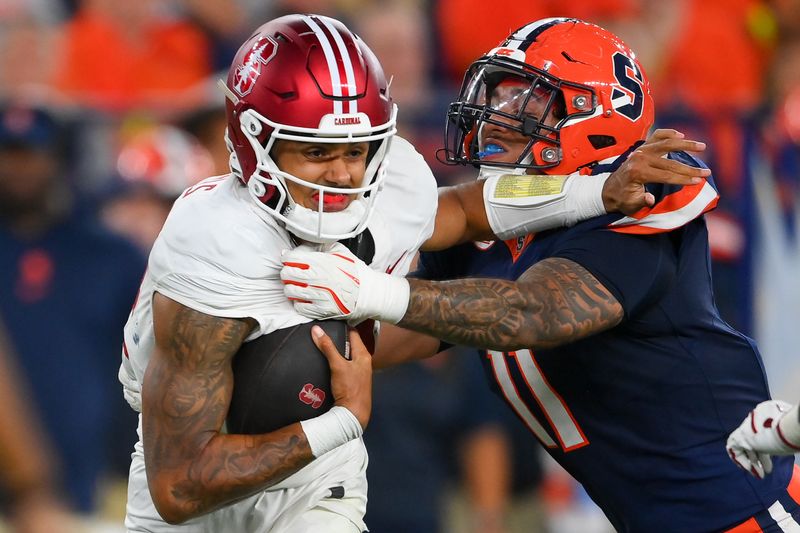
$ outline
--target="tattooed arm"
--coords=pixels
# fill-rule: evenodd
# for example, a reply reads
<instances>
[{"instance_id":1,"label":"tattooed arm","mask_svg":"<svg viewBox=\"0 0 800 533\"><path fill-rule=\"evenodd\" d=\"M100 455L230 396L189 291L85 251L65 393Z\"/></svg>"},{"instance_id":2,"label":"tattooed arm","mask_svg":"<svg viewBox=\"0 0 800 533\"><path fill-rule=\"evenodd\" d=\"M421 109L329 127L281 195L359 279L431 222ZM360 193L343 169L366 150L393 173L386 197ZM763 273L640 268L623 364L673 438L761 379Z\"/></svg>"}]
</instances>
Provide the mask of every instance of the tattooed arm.
<instances>
[{"instance_id":1,"label":"tattooed arm","mask_svg":"<svg viewBox=\"0 0 800 533\"><path fill-rule=\"evenodd\" d=\"M623 317L623 308L611 293L581 265L567 259L550 258L533 265L516 281L473 278L440 282L409 279L411 290L408 308L399 326L434 336L455 344L507 351L522 348L540 349L558 346L607 330L619 324Z\"/></svg>"},{"instance_id":2,"label":"tattooed arm","mask_svg":"<svg viewBox=\"0 0 800 533\"><path fill-rule=\"evenodd\" d=\"M161 516L169 523L179 523L259 491L282 480L312 461L314 457L301 425L296 423L265 435L227 435L219 433L229 408L233 382L231 359L255 325L254 321L214 317L193 310L157 293L153 300L156 347L146 371L143 386L143 441L148 483L153 500Z\"/></svg>"},{"instance_id":3,"label":"tattooed arm","mask_svg":"<svg viewBox=\"0 0 800 533\"><path fill-rule=\"evenodd\" d=\"M432 355L438 348L437 338L454 344L506 351L523 348L546 348L568 343L611 328L620 323L624 314L621 304L597 279L578 263L564 258L550 258L533 265L516 281L496 279L470 278L447 281L405 280L374 271L346 251L335 254L294 250L284 255L284 291L300 314L316 319L332 318L353 320L356 324L366 317L397 324L400 328L388 328L379 338L375 358L376 368ZM402 333L412 329L416 334Z\"/></svg>"},{"instance_id":4,"label":"tattooed arm","mask_svg":"<svg viewBox=\"0 0 800 533\"><path fill-rule=\"evenodd\" d=\"M622 305L584 268L571 260L551 258L534 265L516 282L496 279L472 278L439 282L409 278L410 290L409 304L404 317L395 325L383 323L373 359L373 368L378 369L432 356L439 351L440 339L454 344L506 351L522 348L546 348L568 343L613 327L621 321L623 314Z\"/></svg>"}]
</instances>

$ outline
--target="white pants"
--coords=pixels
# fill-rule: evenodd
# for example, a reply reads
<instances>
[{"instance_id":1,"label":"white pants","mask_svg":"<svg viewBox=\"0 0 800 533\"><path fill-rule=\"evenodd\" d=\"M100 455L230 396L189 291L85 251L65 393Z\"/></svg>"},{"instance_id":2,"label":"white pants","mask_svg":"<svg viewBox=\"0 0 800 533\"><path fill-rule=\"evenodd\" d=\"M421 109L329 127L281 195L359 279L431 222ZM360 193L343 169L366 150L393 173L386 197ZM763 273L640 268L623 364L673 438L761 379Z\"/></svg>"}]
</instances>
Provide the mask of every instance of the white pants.
<instances>
[{"instance_id":1,"label":"white pants","mask_svg":"<svg viewBox=\"0 0 800 533\"><path fill-rule=\"evenodd\" d=\"M323 532L334 533L362 533L362 529L348 519L338 514L324 509L314 508L302 514L290 527L287 531L294 533L319 533Z\"/></svg>"},{"instance_id":2,"label":"white pants","mask_svg":"<svg viewBox=\"0 0 800 533\"><path fill-rule=\"evenodd\" d=\"M159 515L152 500L147 483L141 438L133 453L129 477L125 524L127 530L132 533L339 533L360 533L366 529L363 519L366 509L366 478L367 456L361 439L352 441L326 454L274 487L245 499L179 525L168 524Z\"/></svg>"}]
</instances>

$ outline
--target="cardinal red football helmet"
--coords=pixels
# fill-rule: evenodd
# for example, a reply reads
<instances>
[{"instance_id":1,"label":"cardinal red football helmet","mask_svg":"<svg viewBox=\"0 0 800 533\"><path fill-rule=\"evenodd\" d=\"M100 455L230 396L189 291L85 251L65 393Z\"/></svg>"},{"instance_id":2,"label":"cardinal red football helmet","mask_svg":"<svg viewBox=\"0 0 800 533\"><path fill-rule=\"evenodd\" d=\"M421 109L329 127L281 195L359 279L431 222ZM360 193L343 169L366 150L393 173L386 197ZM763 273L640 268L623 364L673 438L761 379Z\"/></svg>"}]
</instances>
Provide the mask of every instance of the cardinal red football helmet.
<instances>
[{"instance_id":1,"label":"cardinal red football helmet","mask_svg":"<svg viewBox=\"0 0 800 533\"><path fill-rule=\"evenodd\" d=\"M234 59L224 86L228 121L226 137L231 155L231 169L246 185L257 204L279 220L294 234L308 241L325 242L343 239L360 233L366 226L385 175L385 157L391 138L396 131L396 108L389 94L388 82L376 57L363 41L338 21L325 16L296 14L275 19L258 28L240 48ZM269 153L277 139L305 142L343 143L370 142L369 158L362 186L351 190L314 184L279 169ZM286 179L319 191L319 211L312 211L294 202L285 185ZM342 212L322 212L324 193L333 194L358 194L357 198Z\"/></svg>"},{"instance_id":2,"label":"cardinal red football helmet","mask_svg":"<svg viewBox=\"0 0 800 533\"><path fill-rule=\"evenodd\" d=\"M574 19L552 18L533 22L517 30L498 46L471 65L466 74L458 100L450 105L445 136L447 162L530 169L549 174L566 174L604 159L622 154L639 140L645 139L654 119L654 107L648 80L634 53L615 35L595 25ZM514 162L499 163L492 156L503 151L503 147L490 144L482 147L481 130L487 123L501 126L528 138L527 144Z\"/></svg>"}]
</instances>

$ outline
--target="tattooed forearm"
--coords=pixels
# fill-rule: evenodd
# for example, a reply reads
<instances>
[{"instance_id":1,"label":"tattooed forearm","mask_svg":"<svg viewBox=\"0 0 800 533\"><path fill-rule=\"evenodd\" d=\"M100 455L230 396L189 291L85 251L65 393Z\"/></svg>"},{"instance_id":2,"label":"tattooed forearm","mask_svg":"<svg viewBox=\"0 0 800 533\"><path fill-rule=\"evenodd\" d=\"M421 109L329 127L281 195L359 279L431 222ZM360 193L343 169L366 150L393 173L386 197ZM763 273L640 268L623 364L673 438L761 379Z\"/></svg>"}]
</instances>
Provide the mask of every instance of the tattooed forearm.
<instances>
[{"instance_id":1,"label":"tattooed forearm","mask_svg":"<svg viewBox=\"0 0 800 533\"><path fill-rule=\"evenodd\" d=\"M203 514L259 491L281 481L309 463L314 458L300 424L294 424L270 434L268 439L263 435L219 435L212 440L184 478L176 481L172 487L172 498L182 506L187 517Z\"/></svg>"},{"instance_id":2,"label":"tattooed forearm","mask_svg":"<svg viewBox=\"0 0 800 533\"><path fill-rule=\"evenodd\" d=\"M229 408L233 384L231 360L254 325L250 321L218 318L194 311L156 294L154 301L156 348L146 371L143 387L143 440L148 483L159 511L167 521L180 522L254 493L287 477L314 459L300 424L296 424L266 435L224 435L219 433Z\"/></svg>"},{"instance_id":3,"label":"tattooed forearm","mask_svg":"<svg viewBox=\"0 0 800 533\"><path fill-rule=\"evenodd\" d=\"M608 290L604 287L583 267L567 259L551 258L536 264L515 282L506 280L473 278L441 282L410 279L411 295L408 309L399 326L429 334L456 344L505 351L523 348L546 348L568 343L613 327L621 321L623 314L622 307Z\"/></svg>"}]
</instances>

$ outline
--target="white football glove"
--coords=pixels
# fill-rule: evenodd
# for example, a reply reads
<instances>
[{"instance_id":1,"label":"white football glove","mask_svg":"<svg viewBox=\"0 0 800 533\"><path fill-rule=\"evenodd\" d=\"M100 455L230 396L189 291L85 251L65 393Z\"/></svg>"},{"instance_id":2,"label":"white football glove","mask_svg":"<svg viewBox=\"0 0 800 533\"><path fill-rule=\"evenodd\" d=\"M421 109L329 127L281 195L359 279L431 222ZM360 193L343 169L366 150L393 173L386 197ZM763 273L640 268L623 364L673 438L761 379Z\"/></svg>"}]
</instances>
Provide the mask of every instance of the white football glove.
<instances>
[{"instance_id":1,"label":"white football glove","mask_svg":"<svg viewBox=\"0 0 800 533\"><path fill-rule=\"evenodd\" d=\"M726 448L731 459L740 467L760 479L771 473L772 465L771 455L791 455L800 450L800 427L797 420L798 410L788 403L778 400L769 400L759 404L751 411L738 428L731 433L727 441Z\"/></svg>"},{"instance_id":2,"label":"white football glove","mask_svg":"<svg viewBox=\"0 0 800 533\"><path fill-rule=\"evenodd\" d=\"M292 301L297 312L310 319L345 319L353 326L368 318L396 323L403 317L408 305L410 289L404 277L396 277L373 270L341 244L337 243L326 252L317 251L307 246L301 246L283 253L282 258L283 267L280 274L284 284L285 295Z\"/></svg>"}]
</instances>

